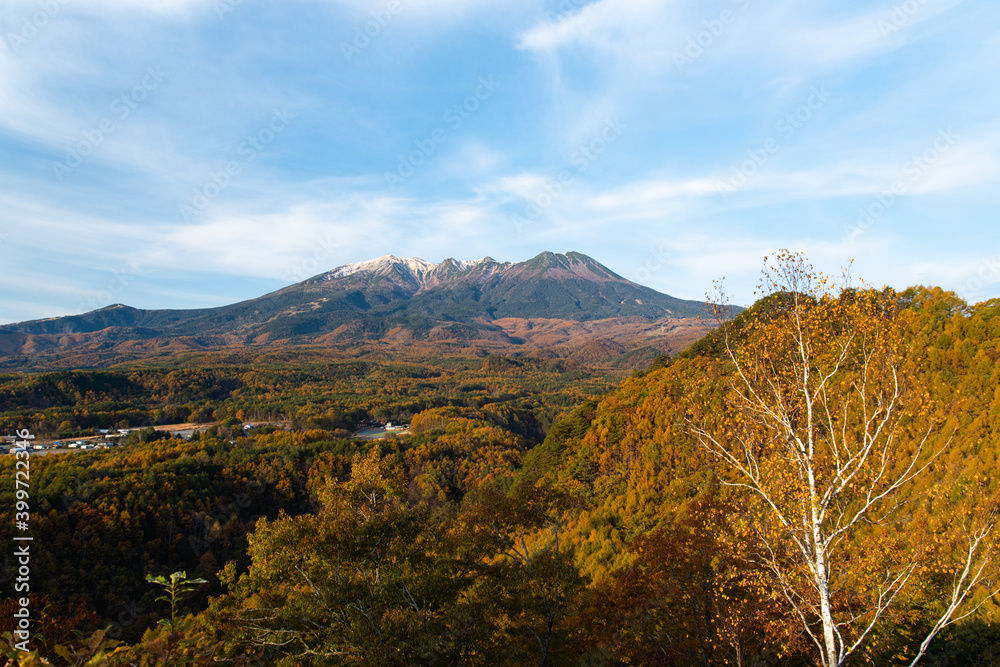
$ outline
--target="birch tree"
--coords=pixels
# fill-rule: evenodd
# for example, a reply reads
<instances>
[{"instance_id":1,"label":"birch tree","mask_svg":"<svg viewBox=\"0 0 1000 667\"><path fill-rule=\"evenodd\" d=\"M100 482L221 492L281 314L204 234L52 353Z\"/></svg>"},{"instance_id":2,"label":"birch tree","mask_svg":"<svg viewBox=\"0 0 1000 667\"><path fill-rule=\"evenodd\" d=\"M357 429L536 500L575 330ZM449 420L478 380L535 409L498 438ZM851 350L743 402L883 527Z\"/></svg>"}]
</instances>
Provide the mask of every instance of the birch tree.
<instances>
[{"instance_id":1,"label":"birch tree","mask_svg":"<svg viewBox=\"0 0 1000 667\"><path fill-rule=\"evenodd\" d=\"M801 256L782 251L765 270L760 289L766 297L756 316L721 327L723 353L732 371L725 416L713 420L692 415L687 424L700 445L719 462L722 482L745 492L742 534L754 542L752 556L773 595L800 624L824 667L840 666L872 640L876 629L912 593L920 577L931 568L946 572L947 588L912 662L916 664L940 631L968 615L995 593L995 511L988 509L955 526L944 541L941 536L920 538L922 527L908 524L921 487L950 441L946 430L935 423L927 394L903 369L906 351L893 295L869 289L837 289L829 278L816 274ZM942 562L941 542L948 541L950 561Z\"/></svg>"}]
</instances>

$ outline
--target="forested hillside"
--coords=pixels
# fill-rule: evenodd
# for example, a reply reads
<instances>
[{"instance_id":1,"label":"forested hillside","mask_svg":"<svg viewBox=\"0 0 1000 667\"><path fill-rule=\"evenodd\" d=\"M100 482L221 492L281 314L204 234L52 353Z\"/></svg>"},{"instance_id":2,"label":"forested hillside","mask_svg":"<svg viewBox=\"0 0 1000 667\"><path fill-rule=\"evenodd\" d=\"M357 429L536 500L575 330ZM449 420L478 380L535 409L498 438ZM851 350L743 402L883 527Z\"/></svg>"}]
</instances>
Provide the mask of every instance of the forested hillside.
<instances>
[{"instance_id":1,"label":"forested hillside","mask_svg":"<svg viewBox=\"0 0 1000 667\"><path fill-rule=\"evenodd\" d=\"M184 422L205 423L222 420L291 422L294 428L324 429L346 435L364 420L406 422L425 409L447 406L481 406L494 403L514 404L525 419L536 422L535 437L541 439L550 422L564 409L576 404L582 396L599 394L614 386L615 377L586 370L569 360L446 355L425 358L419 364L411 359L344 359L342 355L293 350L273 355L241 354L210 354L172 360L163 366L131 366L99 371L83 370L50 373L0 375L0 432L26 428L38 436L67 437L92 434L95 429L150 427Z\"/></svg>"},{"instance_id":2,"label":"forested hillside","mask_svg":"<svg viewBox=\"0 0 1000 667\"><path fill-rule=\"evenodd\" d=\"M33 459L39 589L52 604L40 653L58 665L71 648L99 664L177 664L223 660L235 665L611 665L824 665L991 664L1000 651L996 538L1000 429L1000 301L971 305L939 289L838 289L787 256L760 302L675 358L663 358L603 396L587 379L535 362L490 357L455 372L357 368L344 385L317 368L295 430L238 435L221 426L193 442L151 439L120 450ZM218 397L187 397L182 373L174 395L166 371L134 375L119 387L100 374L11 380L4 386L4 419L51 423L81 418L59 396L127 401L158 386L157 401L228 414L288 409L296 392L262 371L246 369ZM363 409L412 416L411 433L376 442L354 440L345 432L349 385L374 396ZM145 579L181 571L190 582L175 609L158 598L170 582ZM435 401L461 381L463 400ZM393 399L361 386L377 377ZM92 643L58 631L76 623ZM81 604L93 617L70 611Z\"/></svg>"}]
</instances>

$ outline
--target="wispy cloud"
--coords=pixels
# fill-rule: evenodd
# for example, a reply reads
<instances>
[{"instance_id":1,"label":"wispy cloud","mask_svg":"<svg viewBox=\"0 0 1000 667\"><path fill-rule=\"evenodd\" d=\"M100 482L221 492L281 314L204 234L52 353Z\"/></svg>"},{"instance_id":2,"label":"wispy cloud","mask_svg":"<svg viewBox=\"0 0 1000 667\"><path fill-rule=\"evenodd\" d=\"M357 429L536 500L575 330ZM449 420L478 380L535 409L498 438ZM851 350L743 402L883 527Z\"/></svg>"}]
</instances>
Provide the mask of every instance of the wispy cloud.
<instances>
[{"instance_id":1,"label":"wispy cloud","mask_svg":"<svg viewBox=\"0 0 1000 667\"><path fill-rule=\"evenodd\" d=\"M626 275L663 247L670 258L648 283L671 293L697 298L721 274L737 282L733 291L749 298L760 258L771 248L803 248L826 268L857 258L856 273L896 285L935 281L957 288L978 265L967 249L1000 255L1000 235L993 224L1000 164L999 94L989 84L1000 61L999 6L955 0L807 4L792 1L725 0L709 5L688 0L522 0L501 4L472 0L383 0L294 0L282 4L227 0L221 17L214 3L185 0L58 2L59 11L32 23L41 5L33 0L13 0L0 9L0 233L13 264L0 305L9 320L70 311L106 288L110 273L128 266L135 276L114 298L178 306L205 284L200 305L282 286L309 273L384 254L522 259L547 249L579 249ZM897 180L906 186L891 206L852 243L843 229ZM394 191L384 178L437 128L449 128L412 176ZM444 120L444 113L465 101L485 75L503 83L455 128ZM264 130L275 111L287 107L295 119L250 161L240 146ZM822 86L833 94L790 134L780 129ZM374 36L360 56L347 60L340 46L367 28ZM212 201L189 217L178 211L199 192ZM723 198L718 189L736 170L745 181ZM938 133L950 128L958 137L946 150L935 149ZM74 163L73 151L87 154L61 178L55 165ZM142 84L151 69L165 73L155 86ZM770 139L776 141L766 160L753 158ZM1000 283L989 283L980 295L1000 294ZM623 128L604 138L611 122ZM233 162L240 173L223 179Z\"/></svg>"}]
</instances>

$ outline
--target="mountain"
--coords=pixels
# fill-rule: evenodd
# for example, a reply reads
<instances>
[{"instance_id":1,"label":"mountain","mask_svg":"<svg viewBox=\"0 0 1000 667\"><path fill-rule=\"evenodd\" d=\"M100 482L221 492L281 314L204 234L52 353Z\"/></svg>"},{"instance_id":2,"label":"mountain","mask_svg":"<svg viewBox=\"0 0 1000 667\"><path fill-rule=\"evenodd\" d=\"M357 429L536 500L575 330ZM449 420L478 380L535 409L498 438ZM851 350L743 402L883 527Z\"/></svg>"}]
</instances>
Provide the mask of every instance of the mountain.
<instances>
[{"instance_id":1,"label":"mountain","mask_svg":"<svg viewBox=\"0 0 1000 667\"><path fill-rule=\"evenodd\" d=\"M548 344L566 344L599 337L618 338L622 328L664 332L665 323L692 318L706 310L704 302L680 300L624 279L585 254L570 252L563 254L545 252L523 263L499 262L491 258L462 261L449 258L439 263L385 256L374 260L345 265L269 294L228 306L191 310L143 310L118 304L83 314L0 326L0 355L35 355L43 351L89 345L121 347L127 342L161 348L194 348L286 342L291 344L371 341L448 340L478 340L515 345L524 344L526 337L512 334L555 322L565 322L563 339L548 332ZM589 333L594 327L603 329L601 334Z\"/></svg>"}]
</instances>

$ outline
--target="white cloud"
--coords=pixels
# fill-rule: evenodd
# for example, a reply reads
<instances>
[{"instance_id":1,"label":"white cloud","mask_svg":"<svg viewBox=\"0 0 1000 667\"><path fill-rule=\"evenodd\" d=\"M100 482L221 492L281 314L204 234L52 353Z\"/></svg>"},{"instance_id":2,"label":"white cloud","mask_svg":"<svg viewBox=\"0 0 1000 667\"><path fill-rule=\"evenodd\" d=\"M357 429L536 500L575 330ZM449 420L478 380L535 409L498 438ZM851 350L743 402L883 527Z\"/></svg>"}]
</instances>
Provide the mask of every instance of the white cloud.
<instances>
[{"instance_id":1,"label":"white cloud","mask_svg":"<svg viewBox=\"0 0 1000 667\"><path fill-rule=\"evenodd\" d=\"M487 183L477 189L482 195L499 195L502 201L509 201L511 196L527 199L532 199L537 196L552 179L547 174L522 172L514 176L504 176L495 181Z\"/></svg>"},{"instance_id":2,"label":"white cloud","mask_svg":"<svg viewBox=\"0 0 1000 667\"><path fill-rule=\"evenodd\" d=\"M627 47L631 52L657 45L660 40L653 40L654 35L666 26L666 20L670 15L668 7L676 3L659 0L598 0L579 9L554 16L549 16L521 34L517 42L518 48L542 52L548 52L573 46L583 46L605 53L619 51Z\"/></svg>"},{"instance_id":3,"label":"white cloud","mask_svg":"<svg viewBox=\"0 0 1000 667\"><path fill-rule=\"evenodd\" d=\"M954 145L941 153L932 141L925 149L907 160L912 187L908 190L912 194L942 194L986 186L993 190L1000 179L1000 133L986 136L958 136Z\"/></svg>"},{"instance_id":4,"label":"white cloud","mask_svg":"<svg viewBox=\"0 0 1000 667\"><path fill-rule=\"evenodd\" d=\"M591 207L600 209L617 208L628 206L643 206L679 198L718 196L717 180L709 178L699 178L687 180L648 180L635 183L600 194L589 199L587 203Z\"/></svg>"},{"instance_id":5,"label":"white cloud","mask_svg":"<svg viewBox=\"0 0 1000 667\"><path fill-rule=\"evenodd\" d=\"M378 14L385 16L385 12L389 12L403 20L420 20L424 22L431 20L439 27L458 21L469 20L474 14L487 13L510 13L535 4L533 0L507 0L501 4L484 0L312 0L319 3L347 9L361 19L369 19ZM390 4L394 4L394 8L390 8Z\"/></svg>"},{"instance_id":6,"label":"white cloud","mask_svg":"<svg viewBox=\"0 0 1000 667\"><path fill-rule=\"evenodd\" d=\"M60 294L77 273L108 271L132 262L159 276L182 276L196 267L219 277L279 281L325 252L322 269L384 254L522 259L541 250L591 243L596 259L619 265L660 236L684 237L671 277L654 286L673 294L696 295L719 274L751 276L789 228L800 246L840 267L843 255L860 252L868 273L895 283L961 279L940 268L966 252L936 227L935 209L959 216L969 229L996 203L992 187L1000 178L1000 133L990 79L997 52L990 5L930 0L886 37L877 29L899 3L809 4L791 0L723 2L712 6L679 0L515 0L514 5L476 0L399 0L403 8L382 53L346 64L335 44L390 0L308 0L284 4L243 1L220 23L210 0L99 0L71 3L17 54L0 39L0 145L3 150L0 222L11 248L25 248L47 268L37 274ZM382 174L397 163L399 147L427 135L426 118L438 119L458 78L476 77L476 70L495 72L505 85L490 106L503 114L499 121L487 113L448 137L448 144L395 196L388 194ZM176 207L235 153L239 140L265 123L277 98L298 103L296 125L190 223L182 223ZM110 101L133 86L135 76L161 59L172 77L63 184L54 182L47 163L107 115ZM732 196L721 198L717 186L775 131L775 124L823 82L835 96ZM855 247L842 247L842 218L900 177L907 180L906 200L929 206L898 206L893 225L880 223ZM736 17L682 73L672 57L727 7ZM936 128L954 122L960 140L912 180L904 170L907 159L933 146ZM574 178L520 234L509 217L550 189L563 169ZM628 127L583 171L571 157L618 116ZM0 10L10 26L40 6L37 0L16 0ZM985 222L976 242L984 246L997 238ZM241 31L268 39L241 42ZM542 21L546 7L565 14ZM317 16L329 18L331 26L315 26Z\"/></svg>"},{"instance_id":7,"label":"white cloud","mask_svg":"<svg viewBox=\"0 0 1000 667\"><path fill-rule=\"evenodd\" d=\"M739 0L727 4L707 6L673 0L599 0L576 11L542 21L521 33L516 41L517 47L560 60L560 52L580 47L595 54L597 67L616 72L614 85L621 90L623 78L628 86L663 86L665 82L648 79L650 74L672 77L693 72L707 75L722 66L731 72L751 68L757 71L771 70L779 77L802 78L804 72L812 76L856 59L892 51L932 34L938 27L933 20L965 0L923 0L917 12L895 17L896 4L869 8L848 15L792 0L767 3ZM550 66L551 72L562 72L559 66ZM890 30L881 27L889 20Z\"/></svg>"},{"instance_id":8,"label":"white cloud","mask_svg":"<svg viewBox=\"0 0 1000 667\"><path fill-rule=\"evenodd\" d=\"M211 7L214 3L201 0L88 0L87 8L90 12L99 9L105 12L113 12L125 9L137 9L163 15L188 12L195 8ZM219 2L235 7L247 0L219 0ZM69 0L61 0L65 3Z\"/></svg>"},{"instance_id":9,"label":"white cloud","mask_svg":"<svg viewBox=\"0 0 1000 667\"><path fill-rule=\"evenodd\" d=\"M635 269L646 267L647 284L665 293L695 298L714 289L715 281L720 281L732 303L745 306L753 303L761 295L754 291L760 279L764 258L784 249L803 253L817 271L826 274L838 284L843 284L843 271L850 268L852 284L858 285L861 278L867 284L880 287L886 283L901 289L917 282L911 262L887 239L876 240L862 247L855 247L844 241L830 242L808 237L777 239L762 231L761 235L687 233L662 238L654 242L656 261L645 264L646 258L642 256ZM927 272L926 277L944 282L949 276L940 272ZM699 289L701 294L692 296Z\"/></svg>"}]
</instances>

